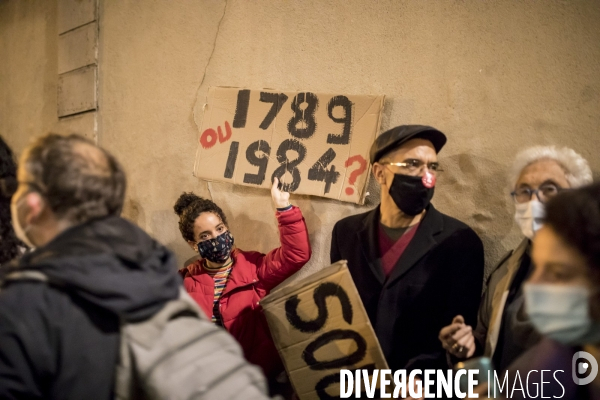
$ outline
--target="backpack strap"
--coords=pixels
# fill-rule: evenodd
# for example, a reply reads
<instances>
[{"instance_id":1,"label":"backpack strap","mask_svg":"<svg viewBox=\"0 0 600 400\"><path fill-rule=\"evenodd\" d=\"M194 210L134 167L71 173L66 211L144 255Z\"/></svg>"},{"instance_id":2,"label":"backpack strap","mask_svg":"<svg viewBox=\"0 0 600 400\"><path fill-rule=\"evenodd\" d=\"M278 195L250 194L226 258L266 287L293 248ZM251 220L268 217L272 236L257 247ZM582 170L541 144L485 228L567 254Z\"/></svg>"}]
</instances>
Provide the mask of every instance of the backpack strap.
<instances>
[{"instance_id":1,"label":"backpack strap","mask_svg":"<svg viewBox=\"0 0 600 400\"><path fill-rule=\"evenodd\" d=\"M168 322L173 319L183 315L190 315L202 319L202 312L193 300L189 296L182 287L180 289L179 298L167 302L162 309L151 317L143 321L132 323L126 323L126 328L123 333L136 341L140 345L149 349L160 336Z\"/></svg>"},{"instance_id":2,"label":"backpack strap","mask_svg":"<svg viewBox=\"0 0 600 400\"><path fill-rule=\"evenodd\" d=\"M120 333L121 337L119 353L119 361L116 366L115 387L115 400L135 400L144 398L139 394L143 379L136 371L135 359L131 345L135 345L148 350L159 340L165 328L170 321L180 316L191 315L200 319L206 319L200 308L181 286L178 298L168 301L165 306L151 317L145 320L137 322L128 322L122 319Z\"/></svg>"},{"instance_id":3,"label":"backpack strap","mask_svg":"<svg viewBox=\"0 0 600 400\"><path fill-rule=\"evenodd\" d=\"M2 286L7 282L11 281L28 280L47 282L49 281L48 276L43 273L39 271L31 270L17 270L10 273L3 277Z\"/></svg>"}]
</instances>

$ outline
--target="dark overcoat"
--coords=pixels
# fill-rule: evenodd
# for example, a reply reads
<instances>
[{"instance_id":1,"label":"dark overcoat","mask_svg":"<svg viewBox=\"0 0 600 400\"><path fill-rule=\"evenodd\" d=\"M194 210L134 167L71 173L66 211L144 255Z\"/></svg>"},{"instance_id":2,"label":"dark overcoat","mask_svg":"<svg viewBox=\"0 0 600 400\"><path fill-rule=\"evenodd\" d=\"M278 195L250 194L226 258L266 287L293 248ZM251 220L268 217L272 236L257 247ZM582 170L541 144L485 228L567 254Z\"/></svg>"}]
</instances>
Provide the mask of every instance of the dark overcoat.
<instances>
[{"instance_id":1,"label":"dark overcoat","mask_svg":"<svg viewBox=\"0 0 600 400\"><path fill-rule=\"evenodd\" d=\"M348 217L337 222L333 230L331 248L331 263L345 259L391 370L402 369L446 368L445 353L438 338L440 328L450 324L455 315L462 315L468 325L475 326L481 295L484 267L484 254L482 242L476 233L467 225L436 210L433 205L429 205L414 237L396 264L389 277L385 279L380 260L378 237L380 214L379 207L369 212Z\"/></svg>"}]
</instances>

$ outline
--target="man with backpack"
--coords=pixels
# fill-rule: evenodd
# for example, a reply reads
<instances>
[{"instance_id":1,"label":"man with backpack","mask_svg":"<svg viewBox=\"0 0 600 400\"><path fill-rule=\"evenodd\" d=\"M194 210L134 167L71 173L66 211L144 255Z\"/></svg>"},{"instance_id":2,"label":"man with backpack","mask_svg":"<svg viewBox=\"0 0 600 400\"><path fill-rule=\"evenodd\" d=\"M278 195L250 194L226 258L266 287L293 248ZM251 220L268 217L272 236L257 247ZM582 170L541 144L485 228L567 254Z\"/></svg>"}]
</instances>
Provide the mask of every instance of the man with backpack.
<instances>
[{"instance_id":1,"label":"man with backpack","mask_svg":"<svg viewBox=\"0 0 600 400\"><path fill-rule=\"evenodd\" d=\"M18 186L10 204L15 231L20 239L35 249L6 271L0 291L0 399L194 399L267 398L265 381L258 369L245 361L238 345L225 331L211 324L182 289L174 255L137 227L119 216L123 204L126 181L122 168L112 155L79 135L63 136L51 134L36 140L21 156L17 176Z\"/></svg>"}]
</instances>

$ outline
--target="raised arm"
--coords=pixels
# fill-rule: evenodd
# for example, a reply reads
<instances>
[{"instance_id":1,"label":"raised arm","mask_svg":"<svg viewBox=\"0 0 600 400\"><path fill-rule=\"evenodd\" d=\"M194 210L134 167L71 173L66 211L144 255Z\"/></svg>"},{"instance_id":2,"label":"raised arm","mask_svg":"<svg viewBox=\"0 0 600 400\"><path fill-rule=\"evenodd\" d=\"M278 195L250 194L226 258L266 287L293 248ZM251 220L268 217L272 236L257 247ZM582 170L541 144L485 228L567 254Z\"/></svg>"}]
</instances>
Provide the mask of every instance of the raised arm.
<instances>
[{"instance_id":1,"label":"raised arm","mask_svg":"<svg viewBox=\"0 0 600 400\"><path fill-rule=\"evenodd\" d=\"M278 185L278 179L275 178L271 191L272 199L277 210L276 214L280 237L280 247L269 252L263 259L259 267L258 272L259 278L265 289L270 290L282 282L297 271L310 260L311 252L311 248L305 221L299 208L291 205L289 202L289 193L279 190Z\"/></svg>"}]
</instances>

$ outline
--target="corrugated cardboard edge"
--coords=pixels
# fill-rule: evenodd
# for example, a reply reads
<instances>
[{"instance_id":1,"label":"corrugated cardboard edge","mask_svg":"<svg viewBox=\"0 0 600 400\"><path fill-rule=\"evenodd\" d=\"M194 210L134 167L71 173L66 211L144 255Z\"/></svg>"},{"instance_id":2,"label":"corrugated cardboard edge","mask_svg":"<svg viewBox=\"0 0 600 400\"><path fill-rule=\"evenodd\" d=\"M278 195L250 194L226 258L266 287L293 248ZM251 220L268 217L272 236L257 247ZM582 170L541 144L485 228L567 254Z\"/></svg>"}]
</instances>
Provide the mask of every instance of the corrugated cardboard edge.
<instances>
[{"instance_id":1,"label":"corrugated cardboard edge","mask_svg":"<svg viewBox=\"0 0 600 400\"><path fill-rule=\"evenodd\" d=\"M301 280L296 281L290 284L272 291L269 295L265 296L260 302L261 306L264 307L271 304L284 297L288 296L297 290L297 286L306 286L310 284L315 283L334 273L347 268L347 260L341 260ZM354 285L353 289L356 293L358 295L355 285ZM361 304L364 311L364 305Z\"/></svg>"},{"instance_id":2,"label":"corrugated cardboard edge","mask_svg":"<svg viewBox=\"0 0 600 400\"><path fill-rule=\"evenodd\" d=\"M198 135L196 141L196 150L192 175L197 178L202 179L204 178L199 178L196 174L196 170L198 165L199 155L201 151L200 138L203 132L202 127L207 114L210 110L207 111L208 99L212 91L214 90L212 86L208 88L202 109L202 119L199 124L195 120L195 123L198 129ZM194 112L192 109L192 115L194 118Z\"/></svg>"},{"instance_id":3,"label":"corrugated cardboard edge","mask_svg":"<svg viewBox=\"0 0 600 400\"><path fill-rule=\"evenodd\" d=\"M364 205L367 194L367 190L371 176L371 172L372 166L369 159L367 161L368 165L367 172L367 179L363 188L362 194L358 204L360 205ZM383 108L385 104L385 94L381 95L381 99L380 108L379 118L375 132L375 136L373 139L374 142L380 133L383 115Z\"/></svg>"}]
</instances>

